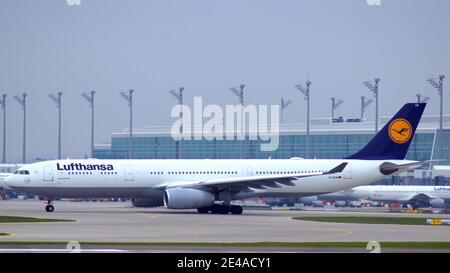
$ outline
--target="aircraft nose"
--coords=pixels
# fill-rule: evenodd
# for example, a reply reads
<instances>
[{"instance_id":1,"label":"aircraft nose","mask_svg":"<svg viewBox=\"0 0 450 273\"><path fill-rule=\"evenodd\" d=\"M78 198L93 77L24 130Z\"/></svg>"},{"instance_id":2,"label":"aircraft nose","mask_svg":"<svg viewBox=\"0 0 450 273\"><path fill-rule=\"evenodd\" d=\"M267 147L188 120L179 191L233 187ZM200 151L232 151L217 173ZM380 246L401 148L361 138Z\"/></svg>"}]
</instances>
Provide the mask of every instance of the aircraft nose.
<instances>
[{"instance_id":1,"label":"aircraft nose","mask_svg":"<svg viewBox=\"0 0 450 273\"><path fill-rule=\"evenodd\" d=\"M6 188L17 186L18 186L18 182L17 175L11 174L13 175L10 175L4 179L3 184L5 185L2 185Z\"/></svg>"}]
</instances>

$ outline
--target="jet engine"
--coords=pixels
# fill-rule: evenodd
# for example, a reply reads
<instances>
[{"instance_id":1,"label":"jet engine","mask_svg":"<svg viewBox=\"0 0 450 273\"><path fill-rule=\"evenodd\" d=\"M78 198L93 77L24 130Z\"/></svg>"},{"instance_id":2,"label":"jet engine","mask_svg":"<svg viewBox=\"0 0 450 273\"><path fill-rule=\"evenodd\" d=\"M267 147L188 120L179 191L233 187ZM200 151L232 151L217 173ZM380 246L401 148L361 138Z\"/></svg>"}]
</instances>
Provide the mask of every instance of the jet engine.
<instances>
[{"instance_id":1,"label":"jet engine","mask_svg":"<svg viewBox=\"0 0 450 273\"><path fill-rule=\"evenodd\" d=\"M432 208L444 208L445 206L445 201L446 200L437 198L435 199L430 200L430 204Z\"/></svg>"},{"instance_id":2,"label":"jet engine","mask_svg":"<svg viewBox=\"0 0 450 273\"><path fill-rule=\"evenodd\" d=\"M190 209L204 207L208 207L213 205L215 200L215 196L211 193L202 190L194 189L172 188L174 189L169 189L165 190L164 197L164 203L167 208L174 209Z\"/></svg>"}]
</instances>

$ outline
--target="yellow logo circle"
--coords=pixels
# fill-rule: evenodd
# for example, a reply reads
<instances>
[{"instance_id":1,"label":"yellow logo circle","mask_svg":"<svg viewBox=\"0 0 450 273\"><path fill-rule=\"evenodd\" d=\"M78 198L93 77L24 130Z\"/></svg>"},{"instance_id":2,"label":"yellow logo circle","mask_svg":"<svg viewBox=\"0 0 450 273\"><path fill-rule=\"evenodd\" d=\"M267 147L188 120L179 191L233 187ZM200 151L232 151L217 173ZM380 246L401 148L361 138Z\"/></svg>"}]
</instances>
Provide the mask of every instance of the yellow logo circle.
<instances>
[{"instance_id":1,"label":"yellow logo circle","mask_svg":"<svg viewBox=\"0 0 450 273\"><path fill-rule=\"evenodd\" d=\"M412 127L411 125L407 120L403 119L397 119L393 121L392 121L389 127L389 136L391 140L398 144L402 144L405 143L411 138L412 134Z\"/></svg>"}]
</instances>

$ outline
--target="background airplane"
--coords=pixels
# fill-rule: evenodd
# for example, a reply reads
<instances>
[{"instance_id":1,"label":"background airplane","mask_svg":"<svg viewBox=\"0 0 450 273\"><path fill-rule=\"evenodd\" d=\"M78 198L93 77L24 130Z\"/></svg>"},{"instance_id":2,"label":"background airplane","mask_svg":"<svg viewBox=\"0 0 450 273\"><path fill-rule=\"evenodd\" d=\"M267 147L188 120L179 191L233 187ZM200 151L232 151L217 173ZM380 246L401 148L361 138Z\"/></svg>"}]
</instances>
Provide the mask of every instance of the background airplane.
<instances>
[{"instance_id":1,"label":"background airplane","mask_svg":"<svg viewBox=\"0 0 450 273\"><path fill-rule=\"evenodd\" d=\"M374 201L403 203L404 205L410 204L413 208L422 207L426 207L441 208L445 207L448 202L450 202L450 186L398 186L392 185L386 186L378 185L372 186L361 186L342 191L341 193L352 197Z\"/></svg>"}]
</instances>

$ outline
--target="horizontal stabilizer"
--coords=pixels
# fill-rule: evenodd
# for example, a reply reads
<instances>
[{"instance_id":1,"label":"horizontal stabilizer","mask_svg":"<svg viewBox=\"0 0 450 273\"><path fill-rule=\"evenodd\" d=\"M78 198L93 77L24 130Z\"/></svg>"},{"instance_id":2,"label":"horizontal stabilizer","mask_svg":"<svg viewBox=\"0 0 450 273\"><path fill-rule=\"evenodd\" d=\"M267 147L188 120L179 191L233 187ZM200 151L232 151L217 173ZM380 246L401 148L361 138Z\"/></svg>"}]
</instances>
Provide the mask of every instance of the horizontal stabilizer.
<instances>
[{"instance_id":1,"label":"horizontal stabilizer","mask_svg":"<svg viewBox=\"0 0 450 273\"><path fill-rule=\"evenodd\" d=\"M428 160L424 161L418 161L410 163L402 164L396 164L389 162L385 162L381 164L379 168L381 173L385 175L389 175L396 172L401 171L405 171L412 168L417 168L421 166L422 165L436 162L440 162L443 160Z\"/></svg>"}]
</instances>

